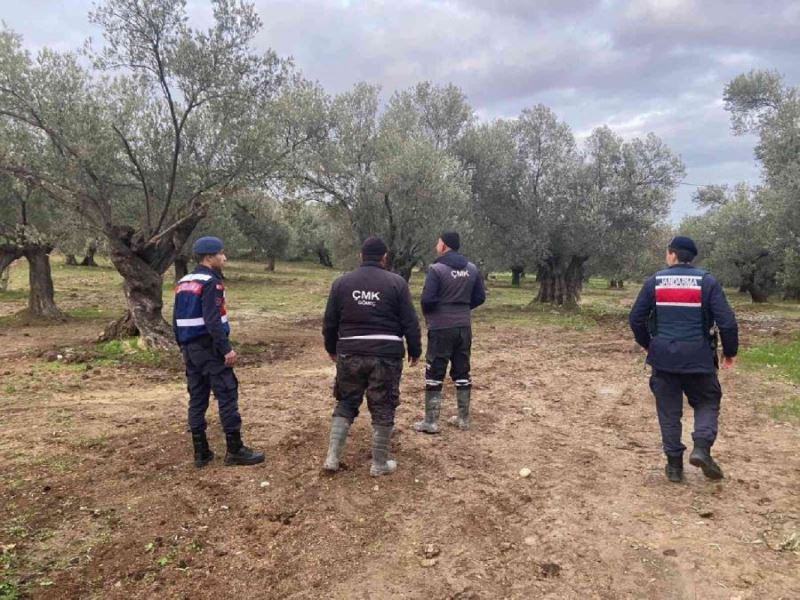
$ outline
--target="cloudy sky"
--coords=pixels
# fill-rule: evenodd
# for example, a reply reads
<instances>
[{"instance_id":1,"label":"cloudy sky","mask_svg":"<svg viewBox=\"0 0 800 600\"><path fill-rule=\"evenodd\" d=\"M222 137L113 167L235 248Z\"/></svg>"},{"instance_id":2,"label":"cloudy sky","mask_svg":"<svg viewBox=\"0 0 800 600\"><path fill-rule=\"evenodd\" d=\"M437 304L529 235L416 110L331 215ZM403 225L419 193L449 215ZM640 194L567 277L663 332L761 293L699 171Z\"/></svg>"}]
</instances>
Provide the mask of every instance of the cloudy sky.
<instances>
[{"instance_id":1,"label":"cloudy sky","mask_svg":"<svg viewBox=\"0 0 800 600\"><path fill-rule=\"evenodd\" d=\"M793 86L800 84L800 0L426 0L254 0L265 25L258 44L294 58L297 66L309 77L320 81L331 92L343 91L360 80L381 83L386 95L422 80L452 82L464 89L481 118L514 117L524 108L541 102L549 106L581 137L604 123L627 137L655 132L682 156L687 166L687 184L730 183L759 180L759 170L752 155L753 137L733 138L721 98L725 83L738 74L754 68L777 68ZM67 49L78 47L87 36L100 37L85 19L93 0L2 0L0 16L9 27L23 34L30 48L45 46ZM678 189L673 220L695 211L690 200L694 187L685 184ZM193 22L201 26L210 16L208 0L188 0Z\"/></svg>"}]
</instances>

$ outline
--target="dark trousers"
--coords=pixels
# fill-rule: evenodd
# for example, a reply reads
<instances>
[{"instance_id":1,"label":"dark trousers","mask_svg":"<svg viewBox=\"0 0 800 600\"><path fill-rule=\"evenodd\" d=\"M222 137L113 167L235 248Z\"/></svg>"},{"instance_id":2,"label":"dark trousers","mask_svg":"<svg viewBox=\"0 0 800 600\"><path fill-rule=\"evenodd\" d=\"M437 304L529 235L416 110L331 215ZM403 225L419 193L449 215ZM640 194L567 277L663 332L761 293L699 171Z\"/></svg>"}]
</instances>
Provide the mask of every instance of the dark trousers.
<instances>
[{"instance_id":1,"label":"dark trousers","mask_svg":"<svg viewBox=\"0 0 800 600\"><path fill-rule=\"evenodd\" d=\"M664 452L669 456L680 456L686 449L681 440L682 428L683 395L686 395L689 405L694 409L695 427L692 436L695 445L711 447L716 440L721 399L722 395L720 384L716 373L686 374L670 373L654 370L650 379L650 387L654 394L661 432Z\"/></svg>"},{"instance_id":2,"label":"dark trousers","mask_svg":"<svg viewBox=\"0 0 800 600\"><path fill-rule=\"evenodd\" d=\"M365 393L373 425L384 426L393 426L396 410L400 402L400 392L399 388L403 364L402 358L389 358L373 356L349 355L338 354L336 364L337 371L334 387L334 396L337 402L333 415L346 418L352 423L357 416Z\"/></svg>"},{"instance_id":3,"label":"dark trousers","mask_svg":"<svg viewBox=\"0 0 800 600\"><path fill-rule=\"evenodd\" d=\"M470 388L472 384L470 374L471 338L471 327L458 327L443 329L429 330L427 336L428 342L426 356L426 390L441 391L447 370L448 362L450 365L450 376L457 387Z\"/></svg>"},{"instance_id":4,"label":"dark trousers","mask_svg":"<svg viewBox=\"0 0 800 600\"><path fill-rule=\"evenodd\" d=\"M237 432L241 430L241 419L238 407L238 381L232 368L225 365L224 358L213 346L210 339L191 342L181 348L186 370L187 384L189 395L188 422L191 432L205 431L207 426L205 415L209 405L210 393L212 389L218 403L220 420L223 429L226 433Z\"/></svg>"}]
</instances>

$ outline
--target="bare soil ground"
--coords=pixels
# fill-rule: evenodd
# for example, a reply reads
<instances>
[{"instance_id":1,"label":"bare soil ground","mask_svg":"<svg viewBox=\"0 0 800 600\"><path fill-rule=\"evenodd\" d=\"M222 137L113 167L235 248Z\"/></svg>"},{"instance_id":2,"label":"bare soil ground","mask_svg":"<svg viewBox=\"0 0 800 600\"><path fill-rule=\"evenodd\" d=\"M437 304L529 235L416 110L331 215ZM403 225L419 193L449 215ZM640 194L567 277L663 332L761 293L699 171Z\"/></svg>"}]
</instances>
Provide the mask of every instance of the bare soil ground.
<instances>
[{"instance_id":1,"label":"bare soil ground","mask_svg":"<svg viewBox=\"0 0 800 600\"><path fill-rule=\"evenodd\" d=\"M343 453L347 469L331 477L319 471L326 450L334 368L322 351L317 319L274 321L249 312L233 324L238 340L252 350L239 372L245 442L267 452L267 464L248 468L223 467L224 442L210 410L210 441L218 457L207 469L194 469L185 424L186 388L177 361L158 367L49 362L47 352L91 342L100 322L7 328L0 340L0 446L2 521L0 537L7 574L12 572L22 594L37 598L423 598L682 599L725 600L800 598L800 555L790 541L800 528L800 426L771 420L763 407L798 392L791 386L745 370L723 374L724 401L720 438L715 450L727 479L713 484L688 464L685 485L666 482L656 419L642 357L617 319L583 331L551 325L524 328L483 320L476 324L473 375L475 381L473 427L468 433L446 428L438 437L414 433L410 424L421 415L423 379L422 367L405 371L393 451L401 466L392 477L369 478L369 422L365 406ZM745 320L745 329L762 336L778 335L792 324ZM453 388L446 389L447 415L455 411ZM692 412L687 408L684 437L689 440ZM533 473L525 479L518 472L527 466Z\"/></svg>"}]
</instances>

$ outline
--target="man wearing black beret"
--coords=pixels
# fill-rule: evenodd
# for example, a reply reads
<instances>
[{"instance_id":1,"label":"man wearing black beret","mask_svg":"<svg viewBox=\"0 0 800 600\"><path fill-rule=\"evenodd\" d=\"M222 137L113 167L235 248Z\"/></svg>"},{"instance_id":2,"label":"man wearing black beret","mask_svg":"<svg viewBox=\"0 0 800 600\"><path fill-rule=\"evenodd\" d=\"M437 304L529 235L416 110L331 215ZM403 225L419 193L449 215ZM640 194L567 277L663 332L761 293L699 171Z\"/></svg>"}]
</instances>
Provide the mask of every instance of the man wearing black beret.
<instances>
[{"instance_id":1,"label":"man wearing black beret","mask_svg":"<svg viewBox=\"0 0 800 600\"><path fill-rule=\"evenodd\" d=\"M469 430L470 418L471 373L470 367L472 335L471 324L471 310L485 302L485 290L482 278L477 267L458 252L460 248L460 235L453 231L446 231L441 234L436 246L437 258L428 270L422 293L421 303L428 330L428 342L426 356L425 418L414 425L416 431L432 434L440 432L438 422L442 398L443 385L449 362L450 374L455 386L458 414L448 421L462 430Z\"/></svg>"},{"instance_id":2,"label":"man wearing black beret","mask_svg":"<svg viewBox=\"0 0 800 600\"><path fill-rule=\"evenodd\" d=\"M410 366L416 365L421 353L421 339L418 319L412 303L408 284L402 277L387 270L387 247L379 237L370 237L364 241L361 250L361 267L338 278L332 285L324 317L323 332L325 349L336 366L334 393L336 404L332 419L328 452L323 468L332 472L339 470L341 454L351 425L358 414L365 392L373 428L371 476L378 476L393 473L397 467L396 461L388 459L396 409L400 402L399 389L405 351L403 339L407 342Z\"/></svg>"},{"instance_id":3,"label":"man wearing black beret","mask_svg":"<svg viewBox=\"0 0 800 600\"><path fill-rule=\"evenodd\" d=\"M630 313L629 321L637 343L647 350L647 362L652 368L650 386L655 396L664 452L667 458L666 475L671 482L683 481L683 454L686 448L681 441L683 400L684 393L694 411L693 451L690 456L690 464L701 468L704 475L711 480L723 479L723 472L711 455L711 448L716 440L722 392L717 374L718 364L715 327L719 332L722 341L723 357L722 368L733 368L738 349L738 329L735 316L720 285L714 277L691 264L699 252L694 241L687 237L677 235L670 243L665 257L669 267L657 273L646 281Z\"/></svg>"}]
</instances>

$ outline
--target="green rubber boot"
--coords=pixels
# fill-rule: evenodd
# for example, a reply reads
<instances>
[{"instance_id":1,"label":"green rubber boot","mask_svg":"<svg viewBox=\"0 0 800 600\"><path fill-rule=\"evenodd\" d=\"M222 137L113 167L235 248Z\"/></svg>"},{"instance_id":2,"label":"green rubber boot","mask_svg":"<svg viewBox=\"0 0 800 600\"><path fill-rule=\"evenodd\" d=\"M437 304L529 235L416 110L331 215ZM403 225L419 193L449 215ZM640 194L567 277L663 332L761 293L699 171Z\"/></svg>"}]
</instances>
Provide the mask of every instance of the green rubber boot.
<instances>
[{"instance_id":1,"label":"green rubber boot","mask_svg":"<svg viewBox=\"0 0 800 600\"><path fill-rule=\"evenodd\" d=\"M424 420L416 422L413 426L414 430L418 432L422 432L432 434L436 434L440 432L438 423L441 406L441 390L425 390L425 416Z\"/></svg>"},{"instance_id":2,"label":"green rubber boot","mask_svg":"<svg viewBox=\"0 0 800 600\"><path fill-rule=\"evenodd\" d=\"M348 419L338 416L332 418L328 452L323 468L327 471L335 472L339 469L340 457L346 441L349 431L351 425Z\"/></svg>"}]
</instances>

